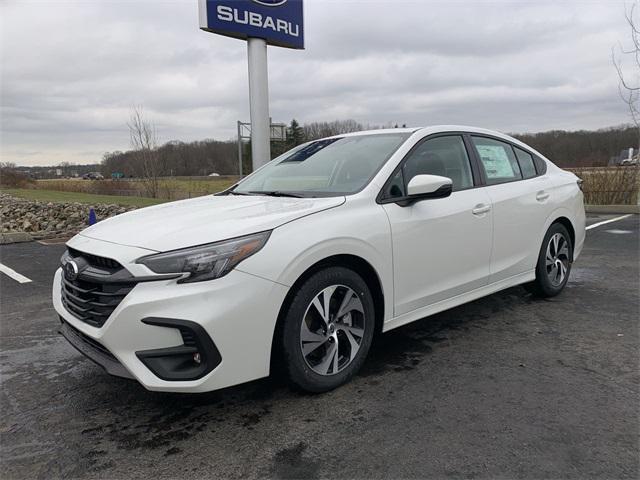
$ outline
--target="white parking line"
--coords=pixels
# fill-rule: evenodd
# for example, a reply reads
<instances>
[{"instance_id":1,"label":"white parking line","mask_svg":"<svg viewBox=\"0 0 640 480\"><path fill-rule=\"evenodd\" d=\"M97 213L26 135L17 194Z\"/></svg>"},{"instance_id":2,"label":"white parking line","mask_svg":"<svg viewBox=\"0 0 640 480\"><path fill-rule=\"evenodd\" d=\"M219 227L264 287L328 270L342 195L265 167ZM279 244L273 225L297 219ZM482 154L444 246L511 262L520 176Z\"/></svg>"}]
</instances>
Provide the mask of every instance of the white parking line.
<instances>
[{"instance_id":1,"label":"white parking line","mask_svg":"<svg viewBox=\"0 0 640 480\"><path fill-rule=\"evenodd\" d=\"M20 274L6 265L0 263L0 271L19 283L28 283L32 282L32 280Z\"/></svg>"},{"instance_id":2,"label":"white parking line","mask_svg":"<svg viewBox=\"0 0 640 480\"><path fill-rule=\"evenodd\" d=\"M586 231L603 225L621 220L632 216L632 214L628 214L622 216L607 220L603 221L590 225L586 227Z\"/></svg>"}]
</instances>

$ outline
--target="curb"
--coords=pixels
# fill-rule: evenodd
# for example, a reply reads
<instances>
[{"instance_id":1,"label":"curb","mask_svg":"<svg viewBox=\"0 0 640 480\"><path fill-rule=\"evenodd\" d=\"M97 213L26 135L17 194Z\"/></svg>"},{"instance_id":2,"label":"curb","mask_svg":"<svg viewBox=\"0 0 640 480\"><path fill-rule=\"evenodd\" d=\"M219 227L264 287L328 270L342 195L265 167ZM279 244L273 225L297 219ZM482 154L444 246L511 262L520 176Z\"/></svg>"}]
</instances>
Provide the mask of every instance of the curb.
<instances>
[{"instance_id":1,"label":"curb","mask_svg":"<svg viewBox=\"0 0 640 480\"><path fill-rule=\"evenodd\" d=\"M585 205L585 212L588 213L616 214L640 214L640 205Z\"/></svg>"},{"instance_id":2,"label":"curb","mask_svg":"<svg viewBox=\"0 0 640 480\"><path fill-rule=\"evenodd\" d=\"M9 232L0 234L0 245L16 243L21 243L35 241L49 241L58 243L62 240L66 241L78 233L77 228L76 230L64 231L40 231L28 233L26 232Z\"/></svg>"},{"instance_id":3,"label":"curb","mask_svg":"<svg viewBox=\"0 0 640 480\"><path fill-rule=\"evenodd\" d=\"M0 234L0 244L20 243L33 241L33 237L29 234L25 232L11 232L9 233L4 233Z\"/></svg>"}]
</instances>

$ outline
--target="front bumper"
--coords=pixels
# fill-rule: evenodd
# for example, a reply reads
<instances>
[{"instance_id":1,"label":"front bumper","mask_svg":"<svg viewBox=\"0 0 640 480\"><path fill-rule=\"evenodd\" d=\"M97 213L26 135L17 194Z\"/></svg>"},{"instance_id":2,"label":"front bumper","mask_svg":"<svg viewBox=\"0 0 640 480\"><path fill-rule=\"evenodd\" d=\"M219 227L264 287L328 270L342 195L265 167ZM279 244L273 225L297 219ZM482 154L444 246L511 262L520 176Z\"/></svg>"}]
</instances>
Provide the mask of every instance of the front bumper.
<instances>
[{"instance_id":1,"label":"front bumper","mask_svg":"<svg viewBox=\"0 0 640 480\"><path fill-rule=\"evenodd\" d=\"M122 301L100 328L94 327L80 320L67 311L61 302L61 268L54 276L52 296L55 309L63 320L61 332L77 349L104 367L109 373L138 380L148 390L180 392L204 392L234 385L267 376L269 372L272 340L278 313L288 290L286 286L249 274L235 270L217 280L188 284L178 284L176 280L157 280L138 283ZM179 329L142 322L147 318L179 319L199 325L213 341L219 352L220 361L210 372L200 378L187 381L164 380L152 372L138 354L143 352L182 346L183 338ZM104 347L115 361L88 348L83 338Z\"/></svg>"},{"instance_id":2,"label":"front bumper","mask_svg":"<svg viewBox=\"0 0 640 480\"><path fill-rule=\"evenodd\" d=\"M61 318L61 325L58 332L74 347L81 353L104 369L109 374L120 377L130 379L134 378L110 352L98 342L83 334Z\"/></svg>"}]
</instances>

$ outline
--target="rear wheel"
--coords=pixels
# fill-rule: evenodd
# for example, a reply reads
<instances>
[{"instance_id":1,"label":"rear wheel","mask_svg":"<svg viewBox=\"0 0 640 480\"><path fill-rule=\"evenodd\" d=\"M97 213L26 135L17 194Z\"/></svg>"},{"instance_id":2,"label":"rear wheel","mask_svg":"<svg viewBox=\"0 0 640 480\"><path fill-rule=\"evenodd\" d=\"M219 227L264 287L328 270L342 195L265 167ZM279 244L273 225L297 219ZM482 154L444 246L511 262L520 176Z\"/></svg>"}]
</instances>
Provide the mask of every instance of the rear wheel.
<instances>
[{"instance_id":1,"label":"rear wheel","mask_svg":"<svg viewBox=\"0 0 640 480\"><path fill-rule=\"evenodd\" d=\"M283 364L288 378L293 385L305 391L316 392L328 391L350 380L357 372L364 362L372 341L375 323L373 298L364 280L354 271L341 267L331 267L317 272L305 281L295 294L284 319L280 341Z\"/></svg>"},{"instance_id":2,"label":"rear wheel","mask_svg":"<svg viewBox=\"0 0 640 480\"><path fill-rule=\"evenodd\" d=\"M568 280L571 268L573 253L573 246L571 242L571 238L566 228L561 223L555 223L548 230L543 241L539 254L538 262L536 268L536 280L529 285L529 289L540 296L547 297L552 297L558 295L564 288Z\"/></svg>"}]
</instances>

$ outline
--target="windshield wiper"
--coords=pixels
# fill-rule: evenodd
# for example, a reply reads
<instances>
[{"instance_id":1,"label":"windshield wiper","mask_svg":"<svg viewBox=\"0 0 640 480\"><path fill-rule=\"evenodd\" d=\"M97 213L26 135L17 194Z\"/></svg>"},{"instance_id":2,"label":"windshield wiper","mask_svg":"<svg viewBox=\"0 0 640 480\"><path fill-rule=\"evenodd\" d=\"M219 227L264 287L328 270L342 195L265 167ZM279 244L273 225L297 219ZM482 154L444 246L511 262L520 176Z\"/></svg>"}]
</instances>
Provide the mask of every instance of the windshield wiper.
<instances>
[{"instance_id":1,"label":"windshield wiper","mask_svg":"<svg viewBox=\"0 0 640 480\"><path fill-rule=\"evenodd\" d=\"M267 196L278 197L285 197L304 198L304 196L302 195L288 192L276 191L250 191L249 194L263 195Z\"/></svg>"},{"instance_id":2,"label":"windshield wiper","mask_svg":"<svg viewBox=\"0 0 640 480\"><path fill-rule=\"evenodd\" d=\"M228 195L234 195L243 196L250 195L249 193L239 192L233 191L235 190L231 190L225 193Z\"/></svg>"}]
</instances>

